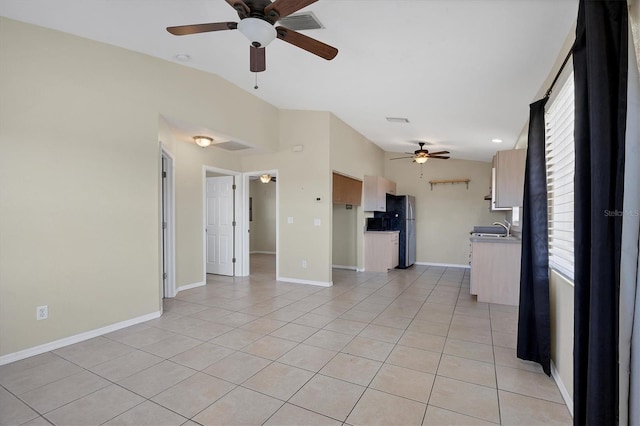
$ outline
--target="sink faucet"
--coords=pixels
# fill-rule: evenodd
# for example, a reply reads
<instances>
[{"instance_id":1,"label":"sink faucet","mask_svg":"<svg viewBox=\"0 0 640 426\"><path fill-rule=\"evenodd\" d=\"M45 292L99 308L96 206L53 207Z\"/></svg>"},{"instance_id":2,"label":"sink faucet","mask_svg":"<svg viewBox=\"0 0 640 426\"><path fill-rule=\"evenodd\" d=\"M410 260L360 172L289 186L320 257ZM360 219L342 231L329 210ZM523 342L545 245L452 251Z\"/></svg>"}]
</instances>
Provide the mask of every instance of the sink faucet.
<instances>
[{"instance_id":1,"label":"sink faucet","mask_svg":"<svg viewBox=\"0 0 640 426\"><path fill-rule=\"evenodd\" d=\"M499 222L494 222L493 225L498 225L503 227L506 231L506 237L509 237L510 235L510 230L511 224L508 220L504 220L505 223Z\"/></svg>"}]
</instances>

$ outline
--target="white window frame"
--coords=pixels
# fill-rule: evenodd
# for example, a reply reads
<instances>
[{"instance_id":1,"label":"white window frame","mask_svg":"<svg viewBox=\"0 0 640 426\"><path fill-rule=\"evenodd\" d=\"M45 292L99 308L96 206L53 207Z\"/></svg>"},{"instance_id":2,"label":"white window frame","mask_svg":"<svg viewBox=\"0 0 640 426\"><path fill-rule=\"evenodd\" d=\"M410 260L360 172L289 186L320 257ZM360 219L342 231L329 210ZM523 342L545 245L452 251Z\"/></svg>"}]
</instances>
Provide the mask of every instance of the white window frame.
<instances>
[{"instance_id":1,"label":"white window frame","mask_svg":"<svg viewBox=\"0 0 640 426\"><path fill-rule=\"evenodd\" d=\"M575 117L575 96L573 71L570 66L562 75L556 90L548 101L545 116L545 148L547 177L548 211L549 263L549 267L573 281L574 275L574 208L575 152L574 127Z\"/></svg>"}]
</instances>

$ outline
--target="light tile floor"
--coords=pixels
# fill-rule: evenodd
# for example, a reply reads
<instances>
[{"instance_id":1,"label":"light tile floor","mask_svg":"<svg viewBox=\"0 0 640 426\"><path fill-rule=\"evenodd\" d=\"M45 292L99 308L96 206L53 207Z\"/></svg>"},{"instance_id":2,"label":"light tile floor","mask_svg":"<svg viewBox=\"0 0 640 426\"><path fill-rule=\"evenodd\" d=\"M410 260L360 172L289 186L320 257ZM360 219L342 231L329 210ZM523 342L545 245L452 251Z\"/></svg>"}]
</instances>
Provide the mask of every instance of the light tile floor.
<instances>
[{"instance_id":1,"label":"light tile floor","mask_svg":"<svg viewBox=\"0 0 640 426\"><path fill-rule=\"evenodd\" d=\"M243 425L327 425L572 424L572 420L554 381L543 374L538 365L515 358L517 308L481 303L469 294L469 272L463 269L419 266L378 275L334 269L334 287L326 288L275 282L273 256L253 255L251 278L233 278L209 275L206 286L185 291L165 301L163 317L67 347L0 367L0 425L175 425L220 424Z\"/></svg>"}]
</instances>

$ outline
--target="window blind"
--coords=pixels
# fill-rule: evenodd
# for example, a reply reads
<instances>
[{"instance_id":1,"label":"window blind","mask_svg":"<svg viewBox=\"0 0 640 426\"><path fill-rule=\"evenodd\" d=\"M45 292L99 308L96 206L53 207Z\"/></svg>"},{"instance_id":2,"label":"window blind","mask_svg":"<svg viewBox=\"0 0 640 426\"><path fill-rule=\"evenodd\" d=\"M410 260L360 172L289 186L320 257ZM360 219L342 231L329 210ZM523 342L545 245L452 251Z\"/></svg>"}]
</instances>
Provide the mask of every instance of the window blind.
<instances>
[{"instance_id":1,"label":"window blind","mask_svg":"<svg viewBox=\"0 0 640 426\"><path fill-rule=\"evenodd\" d=\"M549 266L573 281L574 275L574 184L575 162L574 123L575 112L573 72L566 80L555 97L551 101L546 113L546 159L548 200Z\"/></svg>"}]
</instances>

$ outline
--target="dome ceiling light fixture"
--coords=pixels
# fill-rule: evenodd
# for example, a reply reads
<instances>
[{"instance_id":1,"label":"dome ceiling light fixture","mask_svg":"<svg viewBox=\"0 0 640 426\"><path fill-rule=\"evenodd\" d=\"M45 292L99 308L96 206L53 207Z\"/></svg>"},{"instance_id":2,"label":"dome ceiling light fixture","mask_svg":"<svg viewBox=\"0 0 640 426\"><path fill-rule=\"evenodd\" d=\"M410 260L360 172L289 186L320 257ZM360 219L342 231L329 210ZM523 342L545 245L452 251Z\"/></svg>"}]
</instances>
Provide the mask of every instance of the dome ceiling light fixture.
<instances>
[{"instance_id":1,"label":"dome ceiling light fixture","mask_svg":"<svg viewBox=\"0 0 640 426\"><path fill-rule=\"evenodd\" d=\"M270 23L262 19L249 17L242 20L238 23L237 28L250 42L252 46L258 48L266 46L277 37L277 31Z\"/></svg>"},{"instance_id":2,"label":"dome ceiling light fixture","mask_svg":"<svg viewBox=\"0 0 640 426\"><path fill-rule=\"evenodd\" d=\"M269 183L272 179L272 176L269 174L264 174L260 176L260 181L265 184Z\"/></svg>"},{"instance_id":3,"label":"dome ceiling light fixture","mask_svg":"<svg viewBox=\"0 0 640 426\"><path fill-rule=\"evenodd\" d=\"M205 148L211 145L213 141L214 140L210 137L206 136L194 136L193 138L196 144L201 147Z\"/></svg>"}]
</instances>

